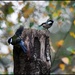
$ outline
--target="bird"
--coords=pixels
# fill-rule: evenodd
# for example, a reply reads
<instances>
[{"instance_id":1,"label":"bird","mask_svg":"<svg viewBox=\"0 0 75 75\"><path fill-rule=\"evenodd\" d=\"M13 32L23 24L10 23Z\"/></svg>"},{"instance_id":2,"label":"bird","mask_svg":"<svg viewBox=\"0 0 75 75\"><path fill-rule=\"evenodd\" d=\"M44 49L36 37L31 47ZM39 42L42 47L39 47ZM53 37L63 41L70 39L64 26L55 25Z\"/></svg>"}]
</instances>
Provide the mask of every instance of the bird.
<instances>
[{"instance_id":1,"label":"bird","mask_svg":"<svg viewBox=\"0 0 75 75\"><path fill-rule=\"evenodd\" d=\"M24 27L22 26L20 26L15 33L14 36L13 36L8 39L8 43L13 45L18 46L18 44L25 53L27 52L27 49L22 38L20 37L22 33L22 32L24 29Z\"/></svg>"},{"instance_id":2,"label":"bird","mask_svg":"<svg viewBox=\"0 0 75 75\"><path fill-rule=\"evenodd\" d=\"M42 26L46 29L50 28L53 24L54 21L49 19L48 20L40 25L38 26Z\"/></svg>"}]
</instances>

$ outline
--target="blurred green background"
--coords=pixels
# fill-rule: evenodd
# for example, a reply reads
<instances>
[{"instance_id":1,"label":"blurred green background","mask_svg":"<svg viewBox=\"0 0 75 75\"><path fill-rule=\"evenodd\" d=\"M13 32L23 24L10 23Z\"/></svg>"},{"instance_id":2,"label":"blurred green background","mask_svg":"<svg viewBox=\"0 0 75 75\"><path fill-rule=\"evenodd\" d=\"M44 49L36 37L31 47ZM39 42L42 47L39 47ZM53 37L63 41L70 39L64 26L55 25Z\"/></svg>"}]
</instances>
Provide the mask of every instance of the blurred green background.
<instances>
[{"instance_id":1,"label":"blurred green background","mask_svg":"<svg viewBox=\"0 0 75 75\"><path fill-rule=\"evenodd\" d=\"M49 29L50 33L51 47L52 48L51 53L52 61L51 74L75 74L75 1L66 0L62 1L56 0L58 1L54 1L50 0L52 1L0 1L0 74L14 74L13 71L14 66L13 65L14 61L13 60L13 46L8 44L7 41L9 37L13 36L17 28L21 25L22 25L26 28L38 29L38 25L39 25L44 22L49 18L54 20L54 22L53 26Z\"/></svg>"}]
</instances>

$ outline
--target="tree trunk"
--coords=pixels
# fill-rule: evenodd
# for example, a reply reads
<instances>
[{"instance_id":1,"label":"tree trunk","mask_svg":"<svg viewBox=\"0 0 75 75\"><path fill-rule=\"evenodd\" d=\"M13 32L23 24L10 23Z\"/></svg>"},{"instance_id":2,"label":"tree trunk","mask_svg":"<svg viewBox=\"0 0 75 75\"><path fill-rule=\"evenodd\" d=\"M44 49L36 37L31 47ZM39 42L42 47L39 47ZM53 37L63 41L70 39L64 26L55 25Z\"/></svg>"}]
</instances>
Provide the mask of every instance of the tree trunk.
<instances>
[{"instance_id":1,"label":"tree trunk","mask_svg":"<svg viewBox=\"0 0 75 75\"><path fill-rule=\"evenodd\" d=\"M14 58L14 74L22 74L29 75L27 74L32 75L42 75L40 74L46 75L50 75L51 60L50 55L50 49L49 38L49 34L50 34L48 30L42 30L28 29L24 29L22 33L21 37L23 40L27 48L27 54L24 53L23 50L20 49L22 48L14 46L13 52Z\"/></svg>"}]
</instances>

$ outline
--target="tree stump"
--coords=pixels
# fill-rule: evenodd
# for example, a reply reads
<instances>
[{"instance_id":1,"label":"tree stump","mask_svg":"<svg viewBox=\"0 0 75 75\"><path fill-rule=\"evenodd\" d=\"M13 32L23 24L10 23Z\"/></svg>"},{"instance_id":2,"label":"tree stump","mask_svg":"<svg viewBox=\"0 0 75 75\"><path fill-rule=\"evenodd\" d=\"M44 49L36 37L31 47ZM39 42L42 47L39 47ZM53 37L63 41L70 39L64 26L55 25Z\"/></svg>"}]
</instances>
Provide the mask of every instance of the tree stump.
<instances>
[{"instance_id":1,"label":"tree stump","mask_svg":"<svg viewBox=\"0 0 75 75\"><path fill-rule=\"evenodd\" d=\"M40 74L45 75L50 75L51 60L50 55L50 51L49 36L50 34L48 30L43 30L29 29L24 29L22 33L21 37L23 40L27 48L27 54L24 53L23 50L20 49L22 48L14 46L13 52L14 64L14 74L22 74L29 75L27 74L32 75L42 75Z\"/></svg>"}]
</instances>

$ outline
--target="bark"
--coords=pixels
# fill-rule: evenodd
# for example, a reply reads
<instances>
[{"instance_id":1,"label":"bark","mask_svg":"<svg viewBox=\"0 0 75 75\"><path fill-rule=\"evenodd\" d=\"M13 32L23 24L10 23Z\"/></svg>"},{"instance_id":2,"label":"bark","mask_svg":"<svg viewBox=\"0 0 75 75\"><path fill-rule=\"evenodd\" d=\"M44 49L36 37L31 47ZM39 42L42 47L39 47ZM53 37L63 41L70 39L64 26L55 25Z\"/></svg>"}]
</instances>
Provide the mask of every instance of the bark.
<instances>
[{"instance_id":1,"label":"bark","mask_svg":"<svg viewBox=\"0 0 75 75\"><path fill-rule=\"evenodd\" d=\"M50 75L51 60L50 54L50 50L49 37L50 34L48 30L42 30L28 29L24 29L22 33L21 37L23 40L27 48L27 53L26 55L20 47L18 47L14 46L13 52L14 58L14 74L22 74L29 75L27 74L34 75L42 75L40 74L46 75Z\"/></svg>"}]
</instances>

